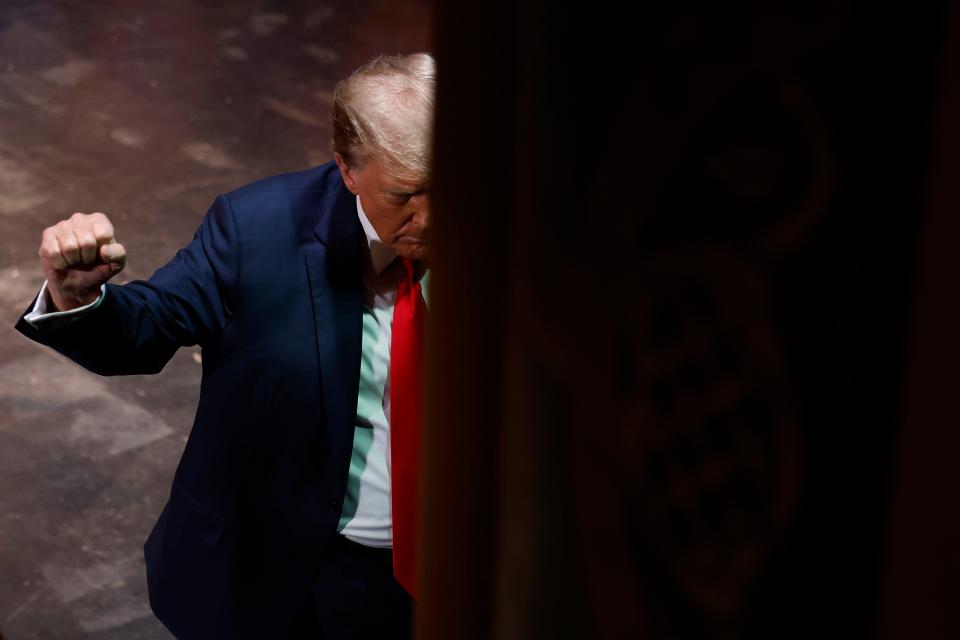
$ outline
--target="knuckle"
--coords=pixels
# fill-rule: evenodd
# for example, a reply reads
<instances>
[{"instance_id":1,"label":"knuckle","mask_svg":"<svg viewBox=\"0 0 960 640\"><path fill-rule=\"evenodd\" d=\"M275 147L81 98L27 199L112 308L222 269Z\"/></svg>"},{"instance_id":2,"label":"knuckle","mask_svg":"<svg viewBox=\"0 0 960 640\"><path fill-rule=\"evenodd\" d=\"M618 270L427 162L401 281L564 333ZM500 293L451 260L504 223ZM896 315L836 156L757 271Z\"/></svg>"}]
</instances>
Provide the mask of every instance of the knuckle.
<instances>
[{"instance_id":1,"label":"knuckle","mask_svg":"<svg viewBox=\"0 0 960 640\"><path fill-rule=\"evenodd\" d=\"M108 224L101 224L94 227L94 234L97 239L102 240L107 240L113 237L113 231L112 227Z\"/></svg>"}]
</instances>

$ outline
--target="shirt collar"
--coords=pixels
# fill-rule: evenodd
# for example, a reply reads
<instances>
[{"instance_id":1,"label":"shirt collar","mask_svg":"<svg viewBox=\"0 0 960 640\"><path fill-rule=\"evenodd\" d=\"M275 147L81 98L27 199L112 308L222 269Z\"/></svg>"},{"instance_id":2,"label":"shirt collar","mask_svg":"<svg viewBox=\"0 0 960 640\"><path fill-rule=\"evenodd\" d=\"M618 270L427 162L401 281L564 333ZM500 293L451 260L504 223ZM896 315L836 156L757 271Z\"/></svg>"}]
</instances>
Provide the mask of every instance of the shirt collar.
<instances>
[{"instance_id":1,"label":"shirt collar","mask_svg":"<svg viewBox=\"0 0 960 640\"><path fill-rule=\"evenodd\" d=\"M368 219L362 207L359 195L356 195L356 203L358 216L366 236L366 244L368 249L368 253L375 274L379 275L396 257L397 254L388 246L382 243L376 231Z\"/></svg>"}]
</instances>

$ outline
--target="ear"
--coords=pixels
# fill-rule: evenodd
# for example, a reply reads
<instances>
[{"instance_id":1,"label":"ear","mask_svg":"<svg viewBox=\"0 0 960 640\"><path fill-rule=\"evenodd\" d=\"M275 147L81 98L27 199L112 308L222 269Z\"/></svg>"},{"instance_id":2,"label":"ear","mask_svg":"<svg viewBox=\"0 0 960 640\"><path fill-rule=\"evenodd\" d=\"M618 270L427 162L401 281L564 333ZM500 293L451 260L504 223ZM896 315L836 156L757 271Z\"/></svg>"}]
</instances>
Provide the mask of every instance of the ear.
<instances>
[{"instance_id":1,"label":"ear","mask_svg":"<svg viewBox=\"0 0 960 640\"><path fill-rule=\"evenodd\" d=\"M358 180L358 170L350 168L345 161L341 154L335 152L334 157L335 161L339 169L344 182L350 192L355 195L359 194Z\"/></svg>"}]
</instances>

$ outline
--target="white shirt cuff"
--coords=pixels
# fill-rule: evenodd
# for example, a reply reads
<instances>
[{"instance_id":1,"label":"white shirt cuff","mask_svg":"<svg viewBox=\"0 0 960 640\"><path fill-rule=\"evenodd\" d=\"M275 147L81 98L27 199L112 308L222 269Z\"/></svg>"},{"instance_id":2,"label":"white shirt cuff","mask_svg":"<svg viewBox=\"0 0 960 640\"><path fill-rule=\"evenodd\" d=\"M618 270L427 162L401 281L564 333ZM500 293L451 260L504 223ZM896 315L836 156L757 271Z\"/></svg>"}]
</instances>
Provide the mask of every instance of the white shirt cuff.
<instances>
[{"instance_id":1,"label":"white shirt cuff","mask_svg":"<svg viewBox=\"0 0 960 640\"><path fill-rule=\"evenodd\" d=\"M33 308L24 318L29 323L37 329L40 322L49 327L51 319L59 318L64 323L82 315L85 312L91 311L100 305L106 293L106 288L105 283L101 284L101 292L97 299L93 302L83 306L71 310L63 311L47 312L46 294L47 282L45 279Z\"/></svg>"}]
</instances>

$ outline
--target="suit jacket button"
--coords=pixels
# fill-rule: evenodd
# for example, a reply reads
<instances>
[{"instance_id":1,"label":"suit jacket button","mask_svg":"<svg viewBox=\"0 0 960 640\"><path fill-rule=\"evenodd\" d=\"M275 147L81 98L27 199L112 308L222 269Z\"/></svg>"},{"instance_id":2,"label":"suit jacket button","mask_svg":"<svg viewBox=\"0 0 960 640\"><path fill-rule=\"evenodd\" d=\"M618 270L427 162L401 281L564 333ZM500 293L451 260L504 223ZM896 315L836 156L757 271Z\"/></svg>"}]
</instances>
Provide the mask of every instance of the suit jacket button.
<instances>
[{"instance_id":1,"label":"suit jacket button","mask_svg":"<svg viewBox=\"0 0 960 640\"><path fill-rule=\"evenodd\" d=\"M331 500L329 504L329 511L334 512L338 510L340 506L340 501L338 500Z\"/></svg>"}]
</instances>

